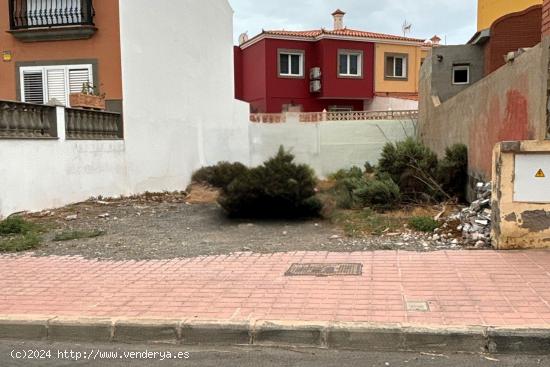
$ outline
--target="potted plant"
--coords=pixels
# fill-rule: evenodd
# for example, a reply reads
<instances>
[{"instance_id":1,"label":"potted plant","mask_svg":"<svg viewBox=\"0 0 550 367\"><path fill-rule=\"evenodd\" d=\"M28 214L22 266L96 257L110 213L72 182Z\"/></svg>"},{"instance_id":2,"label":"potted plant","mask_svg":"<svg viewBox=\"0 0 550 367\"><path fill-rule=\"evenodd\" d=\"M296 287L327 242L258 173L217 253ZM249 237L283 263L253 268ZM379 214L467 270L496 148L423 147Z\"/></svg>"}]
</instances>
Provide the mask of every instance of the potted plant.
<instances>
[{"instance_id":1,"label":"potted plant","mask_svg":"<svg viewBox=\"0 0 550 367\"><path fill-rule=\"evenodd\" d=\"M100 94L98 88L92 85L88 82L83 84L82 91L79 93L71 93L69 97L71 107L85 108L99 110L105 110L106 107L105 102L105 94Z\"/></svg>"}]
</instances>

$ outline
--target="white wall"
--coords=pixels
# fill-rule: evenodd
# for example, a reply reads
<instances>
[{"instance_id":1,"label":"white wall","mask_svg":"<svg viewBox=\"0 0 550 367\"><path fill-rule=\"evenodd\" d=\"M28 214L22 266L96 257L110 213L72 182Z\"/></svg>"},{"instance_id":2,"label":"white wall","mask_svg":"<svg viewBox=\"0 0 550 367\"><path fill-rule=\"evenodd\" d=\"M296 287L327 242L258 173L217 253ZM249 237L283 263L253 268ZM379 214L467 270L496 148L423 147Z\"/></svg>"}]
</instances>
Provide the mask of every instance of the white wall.
<instances>
[{"instance_id":1,"label":"white wall","mask_svg":"<svg viewBox=\"0 0 550 367\"><path fill-rule=\"evenodd\" d=\"M418 110L419 105L418 101L400 98L384 97L377 96L370 100L366 100L364 104L364 111L401 111Z\"/></svg>"},{"instance_id":2,"label":"white wall","mask_svg":"<svg viewBox=\"0 0 550 367\"><path fill-rule=\"evenodd\" d=\"M252 164L258 165L275 154L281 145L295 154L297 162L309 164L316 172L318 176L325 177L340 169L355 166L362 167L367 161L374 165L378 162L384 145L389 141L393 142L403 140L409 137L414 137L416 121L410 120L381 120L325 122L305 124L290 121L286 123L271 124L251 123L250 131L251 153Z\"/></svg>"},{"instance_id":3,"label":"white wall","mask_svg":"<svg viewBox=\"0 0 550 367\"><path fill-rule=\"evenodd\" d=\"M132 191L182 190L188 183L192 172L202 165L213 164L221 160L239 161L249 164L248 135L248 104L234 100L232 22L233 12L226 0L197 1L193 0L156 0L153 7L150 0L120 0L123 83L128 171Z\"/></svg>"},{"instance_id":4,"label":"white wall","mask_svg":"<svg viewBox=\"0 0 550 367\"><path fill-rule=\"evenodd\" d=\"M129 193L126 166L125 141L64 141L64 109L58 106L58 129L61 139L43 140L0 140L0 218L16 212L25 211L34 211L62 206L74 202L83 201L94 195L115 196Z\"/></svg>"},{"instance_id":5,"label":"white wall","mask_svg":"<svg viewBox=\"0 0 550 367\"><path fill-rule=\"evenodd\" d=\"M226 0L155 0L120 0L125 141L65 141L62 135L59 140L0 140L0 218L19 211L52 208L87 199L91 196L114 196L148 191L183 190L189 182L192 172L199 167L225 160L249 163L249 105L234 99L232 10ZM58 119L58 132L64 132L64 121Z\"/></svg>"}]
</instances>

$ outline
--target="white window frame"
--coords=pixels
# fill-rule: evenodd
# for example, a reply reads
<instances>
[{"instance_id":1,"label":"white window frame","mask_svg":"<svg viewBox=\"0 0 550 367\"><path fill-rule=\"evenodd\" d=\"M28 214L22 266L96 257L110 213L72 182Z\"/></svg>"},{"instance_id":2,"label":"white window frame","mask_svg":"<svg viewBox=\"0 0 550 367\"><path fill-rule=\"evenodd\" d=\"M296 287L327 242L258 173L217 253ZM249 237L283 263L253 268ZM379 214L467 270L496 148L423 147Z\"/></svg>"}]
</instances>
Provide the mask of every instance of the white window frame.
<instances>
[{"instance_id":1,"label":"white window frame","mask_svg":"<svg viewBox=\"0 0 550 367\"><path fill-rule=\"evenodd\" d=\"M282 77L291 78L304 78L304 73L305 55L304 51L298 50L288 50L278 50L277 62L278 76ZM299 74L292 74L292 58L293 54L295 56L299 56ZM281 55L288 55L288 73L282 73L281 66Z\"/></svg>"},{"instance_id":2,"label":"white window frame","mask_svg":"<svg viewBox=\"0 0 550 367\"><path fill-rule=\"evenodd\" d=\"M74 69L88 69L91 81L90 86L93 87L93 68L92 64L74 64L70 65L58 65L36 66L23 66L19 68L20 92L22 102L26 102L24 78L24 72L42 72L42 77L43 93L44 99L43 103L45 104L49 102L50 98L48 94L47 71L50 70L55 70L64 69L65 75L65 97L67 107L70 107L70 101L69 96L71 92L70 89L69 70Z\"/></svg>"},{"instance_id":3,"label":"white window frame","mask_svg":"<svg viewBox=\"0 0 550 367\"><path fill-rule=\"evenodd\" d=\"M338 60L337 64L338 66L338 75L342 77L351 77L358 78L362 77L363 65L363 52L359 51L349 50L338 50ZM357 73L355 74L350 73L351 67L351 56L354 55L358 57ZM340 70L341 63L340 65L342 55L346 55L346 61L347 65L346 66L347 73L341 73Z\"/></svg>"},{"instance_id":4,"label":"white window frame","mask_svg":"<svg viewBox=\"0 0 550 367\"><path fill-rule=\"evenodd\" d=\"M452 72L452 84L455 85L466 85L470 84L470 65L453 65ZM463 71L461 70L466 70L467 72L467 81L465 82L456 82L455 79L455 71Z\"/></svg>"},{"instance_id":5,"label":"white window frame","mask_svg":"<svg viewBox=\"0 0 550 367\"><path fill-rule=\"evenodd\" d=\"M393 67L392 74L394 75L386 75L386 77L400 79L407 79L408 77L408 56L406 55L390 55L386 56L386 63L388 57L392 57L393 59ZM403 75L396 75L396 59L401 59L402 61L402 65Z\"/></svg>"}]
</instances>

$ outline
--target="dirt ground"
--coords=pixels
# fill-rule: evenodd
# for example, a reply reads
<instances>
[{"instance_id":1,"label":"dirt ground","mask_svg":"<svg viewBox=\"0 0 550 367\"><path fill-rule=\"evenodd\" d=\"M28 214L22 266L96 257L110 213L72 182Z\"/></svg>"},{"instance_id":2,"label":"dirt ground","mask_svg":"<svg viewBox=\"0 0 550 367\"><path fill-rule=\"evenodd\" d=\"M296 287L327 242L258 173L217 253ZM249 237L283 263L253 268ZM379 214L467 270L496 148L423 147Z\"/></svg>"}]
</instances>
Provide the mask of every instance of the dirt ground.
<instances>
[{"instance_id":1,"label":"dirt ground","mask_svg":"<svg viewBox=\"0 0 550 367\"><path fill-rule=\"evenodd\" d=\"M446 249L461 249L461 245L431 240L431 235L413 232L404 228L398 232L386 232L376 236L364 235L350 237L344 227L328 220L276 221L253 221L229 219L217 204L211 203L216 195L188 195L180 194L149 194L138 197L115 200L92 200L58 209L26 215L33 221L41 224L48 230L43 235L42 245L33 251L35 255L82 256L86 258L111 259L161 259L180 258L247 252L266 253L300 251L328 251L345 252L379 250L391 250L432 251ZM64 241L54 241L55 236L68 231L98 231L102 231L102 236Z\"/></svg>"}]
</instances>

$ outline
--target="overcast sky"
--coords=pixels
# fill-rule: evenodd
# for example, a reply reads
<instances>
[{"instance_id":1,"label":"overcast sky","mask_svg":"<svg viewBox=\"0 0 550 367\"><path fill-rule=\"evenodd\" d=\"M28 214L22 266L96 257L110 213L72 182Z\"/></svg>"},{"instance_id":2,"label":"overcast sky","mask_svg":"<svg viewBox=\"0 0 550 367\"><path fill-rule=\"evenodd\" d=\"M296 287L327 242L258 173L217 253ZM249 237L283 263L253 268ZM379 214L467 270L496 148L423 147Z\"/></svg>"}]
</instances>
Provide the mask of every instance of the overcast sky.
<instances>
[{"instance_id":1,"label":"overcast sky","mask_svg":"<svg viewBox=\"0 0 550 367\"><path fill-rule=\"evenodd\" d=\"M235 12L235 42L241 33L247 32L251 38L263 29L269 30L274 29L299 30L327 28L332 30L332 18L330 14L338 7L346 12L345 25L349 28L381 33L402 34L402 26L405 20L413 25L410 36L425 39L431 38L435 34L439 35L448 44L459 44L467 42L476 31L476 0L229 0Z\"/></svg>"}]
</instances>

